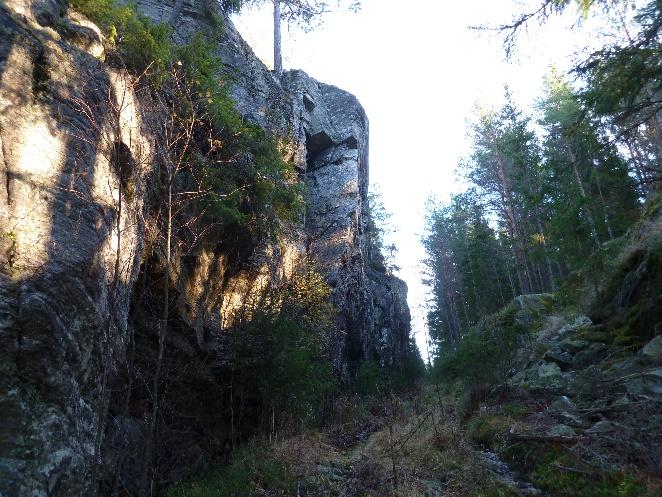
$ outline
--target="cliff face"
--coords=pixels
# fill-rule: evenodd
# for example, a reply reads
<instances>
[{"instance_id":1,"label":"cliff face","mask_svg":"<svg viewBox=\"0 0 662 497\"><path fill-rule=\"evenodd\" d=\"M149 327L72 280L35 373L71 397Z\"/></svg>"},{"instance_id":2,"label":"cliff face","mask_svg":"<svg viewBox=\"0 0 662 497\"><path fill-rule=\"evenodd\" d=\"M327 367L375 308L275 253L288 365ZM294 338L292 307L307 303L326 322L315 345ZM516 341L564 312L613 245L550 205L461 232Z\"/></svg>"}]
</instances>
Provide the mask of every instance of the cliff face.
<instances>
[{"instance_id":1,"label":"cliff face","mask_svg":"<svg viewBox=\"0 0 662 497\"><path fill-rule=\"evenodd\" d=\"M102 37L97 27L56 0L7 0L0 8L0 363L0 496L54 496L93 495L93 461L100 461L101 472L119 471L133 479L145 422L145 407L133 406L130 416L108 415L113 409L113 394L139 374L126 366L128 350L153 345L138 297L153 271L143 253L151 222L147 202L154 173L152 139L159 118L148 114L149 96L136 90L130 76L105 64ZM264 243L239 262L223 252L201 252L191 261L176 263L177 318L171 346L193 367L178 389L204 391L213 381L214 371L200 358L223 354L222 331L232 325L233 313L248 294L286 276L295 262L305 256L315 259L333 288L340 332L334 345L336 369L346 376L350 362L370 357L394 365L405 351L409 337L409 316L404 282L366 268L368 161L368 120L357 99L340 89L319 83L300 71L288 72L278 82L255 56L226 18L220 31L211 25L205 1L184 1L175 36L183 42L200 30L216 37L233 97L242 116L283 140L286 157L294 162L307 188L305 221L293 230L297 236L280 244ZM221 447L225 430L215 418L214 402L184 407L200 428L176 457L204 464L211 438ZM140 10L157 21L169 20L174 2L138 1ZM118 195L122 183L128 195ZM134 333L148 338L130 340Z\"/></svg>"},{"instance_id":2,"label":"cliff face","mask_svg":"<svg viewBox=\"0 0 662 497\"><path fill-rule=\"evenodd\" d=\"M102 372L100 347L113 351L106 371L111 375L123 361L129 303L141 256L143 200L151 156L149 131L143 127L127 77L105 66L95 56L103 50L97 28L73 16L60 34L47 25L66 10L62 3L15 2L0 7L0 244L0 347L2 375L0 395L0 495L78 495L89 486L89 467L94 450L96 427L101 416L97 408ZM113 159L119 149L133 161L134 196L119 209L117 198L117 162ZM111 283L117 256L122 262L117 286ZM126 101L120 113L112 104L120 99Z\"/></svg>"},{"instance_id":3,"label":"cliff face","mask_svg":"<svg viewBox=\"0 0 662 497\"><path fill-rule=\"evenodd\" d=\"M368 205L367 198L369 179L368 154L369 133L367 116L356 97L336 87L318 82L302 71L287 71L280 81L259 61L228 19L224 19L222 28L214 27L207 2L195 0L185 0L176 23L175 36L184 43L200 32L218 40L218 55L223 62L225 74L238 109L245 118L281 138L288 144L286 154L295 164L306 184L307 195L305 220L292 246L270 253L269 267L288 267L288 262L281 259L301 252L312 258L321 266L334 290L333 300L340 311L339 325L346 338L337 343L337 367L346 371L347 361L374 358L384 364L394 364L405 350L409 337L409 311L406 301L406 285L399 279L381 274L366 267L368 240ZM153 0L139 0L140 9L156 22L167 22L172 18L174 2L160 2ZM242 301L240 290L233 301Z\"/></svg>"}]
</instances>

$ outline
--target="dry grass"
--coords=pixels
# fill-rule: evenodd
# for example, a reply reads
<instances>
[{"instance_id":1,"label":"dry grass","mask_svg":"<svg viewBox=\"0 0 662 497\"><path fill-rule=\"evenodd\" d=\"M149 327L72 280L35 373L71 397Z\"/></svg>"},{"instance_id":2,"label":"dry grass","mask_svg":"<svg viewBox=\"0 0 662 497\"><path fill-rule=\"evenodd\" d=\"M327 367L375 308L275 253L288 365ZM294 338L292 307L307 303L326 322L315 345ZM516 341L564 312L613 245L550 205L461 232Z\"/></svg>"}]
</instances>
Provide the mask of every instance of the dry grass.
<instances>
[{"instance_id":1,"label":"dry grass","mask_svg":"<svg viewBox=\"0 0 662 497\"><path fill-rule=\"evenodd\" d=\"M488 469L483 459L469 443L458 422L453 405L441 406L435 396L427 395L428 403L418 406L418 415L411 404L393 398L393 409L387 404L385 412L394 414L385 417L382 428L370 436L365 443L355 448L348 456L348 463L353 470L353 474L363 486L377 492L373 495L385 495L407 497L430 495L436 490L440 495L450 497L468 495L508 495L490 490L500 487L495 477Z\"/></svg>"},{"instance_id":2,"label":"dry grass","mask_svg":"<svg viewBox=\"0 0 662 497\"><path fill-rule=\"evenodd\" d=\"M341 454L334 446L329 443L325 434L318 432L311 432L301 435L295 436L279 442L273 446L273 455L285 464L290 474L296 478L303 478L317 473L319 465L331 465L340 460Z\"/></svg>"}]
</instances>

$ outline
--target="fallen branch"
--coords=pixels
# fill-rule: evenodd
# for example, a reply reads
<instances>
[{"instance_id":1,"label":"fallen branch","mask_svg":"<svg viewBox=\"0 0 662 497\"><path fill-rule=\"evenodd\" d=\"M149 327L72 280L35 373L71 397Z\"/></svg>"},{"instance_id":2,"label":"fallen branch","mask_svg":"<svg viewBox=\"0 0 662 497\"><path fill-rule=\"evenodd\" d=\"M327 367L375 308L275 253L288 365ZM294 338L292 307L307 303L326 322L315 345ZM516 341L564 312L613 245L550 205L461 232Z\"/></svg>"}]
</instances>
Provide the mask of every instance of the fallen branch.
<instances>
[{"instance_id":1,"label":"fallen branch","mask_svg":"<svg viewBox=\"0 0 662 497\"><path fill-rule=\"evenodd\" d=\"M509 440L515 442L529 441L546 442L552 442L557 443L568 444L577 443L577 437L561 436L531 435L509 434Z\"/></svg>"},{"instance_id":2,"label":"fallen branch","mask_svg":"<svg viewBox=\"0 0 662 497\"><path fill-rule=\"evenodd\" d=\"M637 401L619 404L609 406L599 407L584 409L580 409L579 412L584 415L587 415L597 413L613 411L624 409L634 406L639 406L643 404L653 403L660 402L655 399L647 399L645 400Z\"/></svg>"},{"instance_id":3,"label":"fallen branch","mask_svg":"<svg viewBox=\"0 0 662 497\"><path fill-rule=\"evenodd\" d=\"M569 467L554 463L549 466L564 471L580 474L589 475L594 475L595 473L596 472L587 471Z\"/></svg>"}]
</instances>

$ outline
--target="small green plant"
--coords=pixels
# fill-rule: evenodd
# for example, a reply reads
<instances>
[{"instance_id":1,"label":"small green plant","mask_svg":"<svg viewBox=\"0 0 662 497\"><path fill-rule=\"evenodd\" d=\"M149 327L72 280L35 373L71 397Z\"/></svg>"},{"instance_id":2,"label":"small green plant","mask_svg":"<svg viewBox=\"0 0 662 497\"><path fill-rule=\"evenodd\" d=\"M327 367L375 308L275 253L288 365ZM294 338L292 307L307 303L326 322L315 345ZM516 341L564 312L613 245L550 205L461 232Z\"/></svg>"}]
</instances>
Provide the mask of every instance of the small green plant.
<instances>
[{"instance_id":1,"label":"small green plant","mask_svg":"<svg viewBox=\"0 0 662 497\"><path fill-rule=\"evenodd\" d=\"M6 261L5 266L12 277L16 277L20 274L22 267L17 263L18 251L18 238L16 232L11 230L3 234L8 242L6 250Z\"/></svg>"},{"instance_id":2,"label":"small green plant","mask_svg":"<svg viewBox=\"0 0 662 497\"><path fill-rule=\"evenodd\" d=\"M269 448L264 442L253 441L236 450L227 466L215 469L207 473L194 478L187 482L177 483L165 491L166 497L250 497L254 495L262 495L265 490L281 494L291 493L296 486L288 475L284 464L272 455Z\"/></svg>"},{"instance_id":3,"label":"small green plant","mask_svg":"<svg viewBox=\"0 0 662 497\"><path fill-rule=\"evenodd\" d=\"M353 391L362 395L377 395L384 387L384 379L382 370L374 360L365 360L360 363L356 371L352 385Z\"/></svg>"}]
</instances>

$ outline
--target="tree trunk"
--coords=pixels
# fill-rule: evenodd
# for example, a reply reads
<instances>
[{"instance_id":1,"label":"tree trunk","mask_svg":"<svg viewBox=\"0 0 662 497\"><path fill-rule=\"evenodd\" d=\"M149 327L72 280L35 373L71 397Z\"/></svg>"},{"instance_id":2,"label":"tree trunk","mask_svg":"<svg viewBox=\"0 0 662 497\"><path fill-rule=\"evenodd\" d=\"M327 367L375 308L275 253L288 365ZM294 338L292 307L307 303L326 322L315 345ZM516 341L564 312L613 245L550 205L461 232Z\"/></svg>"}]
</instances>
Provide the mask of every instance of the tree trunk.
<instances>
[{"instance_id":1,"label":"tree trunk","mask_svg":"<svg viewBox=\"0 0 662 497\"><path fill-rule=\"evenodd\" d=\"M511 288L512 296L514 299L517 295L517 294L512 276L509 268L507 268L507 272L510 286Z\"/></svg>"},{"instance_id":2,"label":"tree trunk","mask_svg":"<svg viewBox=\"0 0 662 497\"><path fill-rule=\"evenodd\" d=\"M162 316L158 328L159 347L152 387L152 409L150 421L147 430L145 445L145 451L141 490L141 496L146 497L151 496L152 478L152 468L154 460L154 441L158 416L159 389L168 327L169 307L169 280L171 265L172 208L172 186L174 174L170 173L168 180L167 207L165 255L165 267Z\"/></svg>"},{"instance_id":3,"label":"tree trunk","mask_svg":"<svg viewBox=\"0 0 662 497\"><path fill-rule=\"evenodd\" d=\"M628 137L625 141L631 156L634 171L637 178L638 184L645 199L649 197L649 186L647 182L647 175L644 168L645 164L638 142L638 137Z\"/></svg>"},{"instance_id":4,"label":"tree trunk","mask_svg":"<svg viewBox=\"0 0 662 497\"><path fill-rule=\"evenodd\" d=\"M587 201L587 195L577 166L577 162L574 154L569 144L566 143L567 152L572 166L574 175L582 198L586 203L585 208L591 232L592 239L599 250L600 247L600 242L592 213Z\"/></svg>"},{"instance_id":5,"label":"tree trunk","mask_svg":"<svg viewBox=\"0 0 662 497\"><path fill-rule=\"evenodd\" d=\"M592 160L591 162L593 171L600 199L602 204L603 210L603 216L604 220L608 233L609 239L613 241L614 237L609 218L608 211L608 207L604 197L596 165Z\"/></svg>"},{"instance_id":6,"label":"tree trunk","mask_svg":"<svg viewBox=\"0 0 662 497\"><path fill-rule=\"evenodd\" d=\"M504 306L506 302L504 295L503 290L496 265L496 257L489 257L489 261L491 262L491 267L494 277L499 293L500 300L499 301L499 307Z\"/></svg>"},{"instance_id":7,"label":"tree trunk","mask_svg":"<svg viewBox=\"0 0 662 497\"><path fill-rule=\"evenodd\" d=\"M280 0L274 0L274 71L277 77L280 78L283 72L282 59L282 49L281 42L282 44L281 31L281 7Z\"/></svg>"},{"instance_id":8,"label":"tree trunk","mask_svg":"<svg viewBox=\"0 0 662 497\"><path fill-rule=\"evenodd\" d=\"M542 238L543 251L547 268L549 278L550 286L550 291L556 291L556 284L553 271L551 260L549 256L546 238L545 232L543 228L539 213L540 212L536 211L536 220L538 227L539 232Z\"/></svg>"},{"instance_id":9,"label":"tree trunk","mask_svg":"<svg viewBox=\"0 0 662 497\"><path fill-rule=\"evenodd\" d=\"M527 252L520 226L519 219L513 195L513 190L504 159L500 152L495 147L496 169L496 178L499 184L501 200L502 200L502 209L509 233L513 241L512 248L514 257L517 264L517 274L521 290L523 294L531 293L531 280L527 265ZM497 144L497 138L490 134L493 143Z\"/></svg>"}]
</instances>

